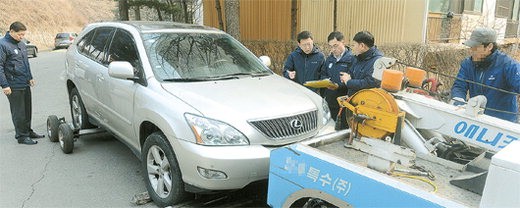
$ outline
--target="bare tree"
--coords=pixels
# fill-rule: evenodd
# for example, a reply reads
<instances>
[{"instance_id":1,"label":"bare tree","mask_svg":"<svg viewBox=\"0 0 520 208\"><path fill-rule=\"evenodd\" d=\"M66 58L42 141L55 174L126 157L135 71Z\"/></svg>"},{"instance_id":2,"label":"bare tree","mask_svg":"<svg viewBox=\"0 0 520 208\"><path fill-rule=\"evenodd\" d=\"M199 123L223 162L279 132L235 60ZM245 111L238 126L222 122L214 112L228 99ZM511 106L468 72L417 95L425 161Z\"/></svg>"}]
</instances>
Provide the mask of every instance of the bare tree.
<instances>
[{"instance_id":1,"label":"bare tree","mask_svg":"<svg viewBox=\"0 0 520 208\"><path fill-rule=\"evenodd\" d=\"M336 31L337 29L337 0L334 0L333 11L333 31Z\"/></svg>"},{"instance_id":2,"label":"bare tree","mask_svg":"<svg viewBox=\"0 0 520 208\"><path fill-rule=\"evenodd\" d=\"M191 23L193 22L189 20L193 18L189 18L188 10L187 1L188 0L181 0L181 4L184 18L184 22L187 23Z\"/></svg>"},{"instance_id":3,"label":"bare tree","mask_svg":"<svg viewBox=\"0 0 520 208\"><path fill-rule=\"evenodd\" d=\"M159 21L163 21L163 18L161 12L161 8L158 4L156 7L155 5L156 12L157 10L158 19Z\"/></svg>"},{"instance_id":4,"label":"bare tree","mask_svg":"<svg viewBox=\"0 0 520 208\"><path fill-rule=\"evenodd\" d=\"M197 18L197 21L200 20L200 16L195 15L200 15L200 11L196 11L201 8L202 4L201 0L116 0L120 2L119 9L125 11L124 7L127 10L132 9L133 12L131 18L135 18L137 20L143 19L165 21L179 21L187 23L193 23ZM121 13L120 17L125 17L125 15Z\"/></svg>"},{"instance_id":5,"label":"bare tree","mask_svg":"<svg viewBox=\"0 0 520 208\"><path fill-rule=\"evenodd\" d=\"M134 10L135 20L141 20L141 16L140 13L141 15L140 11L140 7L138 6L134 6Z\"/></svg>"},{"instance_id":6,"label":"bare tree","mask_svg":"<svg viewBox=\"0 0 520 208\"><path fill-rule=\"evenodd\" d=\"M222 15L222 11L221 7L220 0L215 0L217 13L218 22L219 24L219 28L220 30L224 30L224 25Z\"/></svg>"},{"instance_id":7,"label":"bare tree","mask_svg":"<svg viewBox=\"0 0 520 208\"><path fill-rule=\"evenodd\" d=\"M129 20L129 9L128 0L119 0L118 2L119 10L119 14L120 20Z\"/></svg>"},{"instance_id":8,"label":"bare tree","mask_svg":"<svg viewBox=\"0 0 520 208\"><path fill-rule=\"evenodd\" d=\"M174 1L176 0L166 0L165 3L161 4L160 6L162 11L164 11L168 14L170 14L171 21L177 21L177 19L175 13L179 13L175 11L171 8L176 8L176 3Z\"/></svg>"},{"instance_id":9,"label":"bare tree","mask_svg":"<svg viewBox=\"0 0 520 208\"><path fill-rule=\"evenodd\" d=\"M235 38L235 39L240 40L240 21L239 16L240 13L239 0L225 0L225 8L226 28L226 32L228 33Z\"/></svg>"},{"instance_id":10,"label":"bare tree","mask_svg":"<svg viewBox=\"0 0 520 208\"><path fill-rule=\"evenodd\" d=\"M297 21L297 0L291 0L291 32L290 37L293 41L294 40L296 39Z\"/></svg>"}]
</instances>

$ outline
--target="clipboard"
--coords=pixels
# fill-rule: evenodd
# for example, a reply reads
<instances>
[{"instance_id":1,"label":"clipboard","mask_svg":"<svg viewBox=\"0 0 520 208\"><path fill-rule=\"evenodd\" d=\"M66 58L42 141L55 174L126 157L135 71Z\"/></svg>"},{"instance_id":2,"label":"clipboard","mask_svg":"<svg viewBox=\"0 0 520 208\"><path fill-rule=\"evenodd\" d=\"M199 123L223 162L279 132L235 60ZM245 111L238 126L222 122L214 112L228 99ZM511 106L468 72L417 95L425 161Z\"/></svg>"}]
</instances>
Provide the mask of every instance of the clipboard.
<instances>
[{"instance_id":1,"label":"clipboard","mask_svg":"<svg viewBox=\"0 0 520 208\"><path fill-rule=\"evenodd\" d=\"M329 79L324 79L322 80L308 81L303 84L304 86L316 88L326 88L336 86L336 84Z\"/></svg>"}]
</instances>

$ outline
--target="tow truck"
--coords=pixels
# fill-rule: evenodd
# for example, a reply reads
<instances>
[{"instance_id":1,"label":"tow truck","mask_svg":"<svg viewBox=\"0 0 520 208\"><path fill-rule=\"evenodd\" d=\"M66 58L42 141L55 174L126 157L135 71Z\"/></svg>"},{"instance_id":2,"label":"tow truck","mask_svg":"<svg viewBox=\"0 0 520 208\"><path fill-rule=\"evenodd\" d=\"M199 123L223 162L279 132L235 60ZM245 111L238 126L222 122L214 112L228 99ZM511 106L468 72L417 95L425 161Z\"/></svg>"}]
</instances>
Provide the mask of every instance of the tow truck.
<instances>
[{"instance_id":1,"label":"tow truck","mask_svg":"<svg viewBox=\"0 0 520 208\"><path fill-rule=\"evenodd\" d=\"M268 191L268 204L272 207L469 207L520 207L520 124L503 120L483 114L486 98L482 96L470 98L464 106L455 106L439 100L421 88L426 74L424 70L408 67L406 73L388 68L395 64L396 60L391 58L383 58L376 62L374 76L382 81L381 88L364 89L349 97L339 97L338 102L345 108L350 129L338 131L334 133L276 149L271 152ZM402 85L402 80L408 80L406 85Z\"/></svg>"}]
</instances>

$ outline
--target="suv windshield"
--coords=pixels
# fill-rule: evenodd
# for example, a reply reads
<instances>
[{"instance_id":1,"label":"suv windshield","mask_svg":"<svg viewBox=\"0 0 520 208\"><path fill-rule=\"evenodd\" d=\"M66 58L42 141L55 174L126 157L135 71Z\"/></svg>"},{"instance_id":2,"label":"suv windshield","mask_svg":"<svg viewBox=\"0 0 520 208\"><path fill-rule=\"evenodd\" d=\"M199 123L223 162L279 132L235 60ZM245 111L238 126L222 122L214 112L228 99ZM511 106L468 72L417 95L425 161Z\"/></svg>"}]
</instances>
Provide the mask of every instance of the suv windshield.
<instances>
[{"instance_id":1,"label":"suv windshield","mask_svg":"<svg viewBox=\"0 0 520 208\"><path fill-rule=\"evenodd\" d=\"M172 81L183 80L188 81L212 79L225 79L231 76L244 75L262 75L273 73L266 67L251 53L239 43L226 34L168 33L150 33L143 35L144 42L152 68L157 79L163 81Z\"/></svg>"}]
</instances>

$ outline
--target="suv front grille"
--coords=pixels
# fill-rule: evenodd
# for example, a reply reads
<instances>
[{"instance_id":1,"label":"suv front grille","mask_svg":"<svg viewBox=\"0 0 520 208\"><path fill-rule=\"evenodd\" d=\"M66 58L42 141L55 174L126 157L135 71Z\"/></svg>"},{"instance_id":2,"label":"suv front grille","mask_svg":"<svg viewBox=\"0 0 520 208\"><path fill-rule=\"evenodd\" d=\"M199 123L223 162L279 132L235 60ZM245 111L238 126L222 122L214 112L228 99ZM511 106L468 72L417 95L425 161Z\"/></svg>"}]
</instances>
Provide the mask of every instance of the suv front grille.
<instances>
[{"instance_id":1,"label":"suv front grille","mask_svg":"<svg viewBox=\"0 0 520 208\"><path fill-rule=\"evenodd\" d=\"M300 114L287 117L271 119L266 120L250 121L250 124L269 138L278 140L301 135L305 134L317 129L317 110L313 111Z\"/></svg>"}]
</instances>

